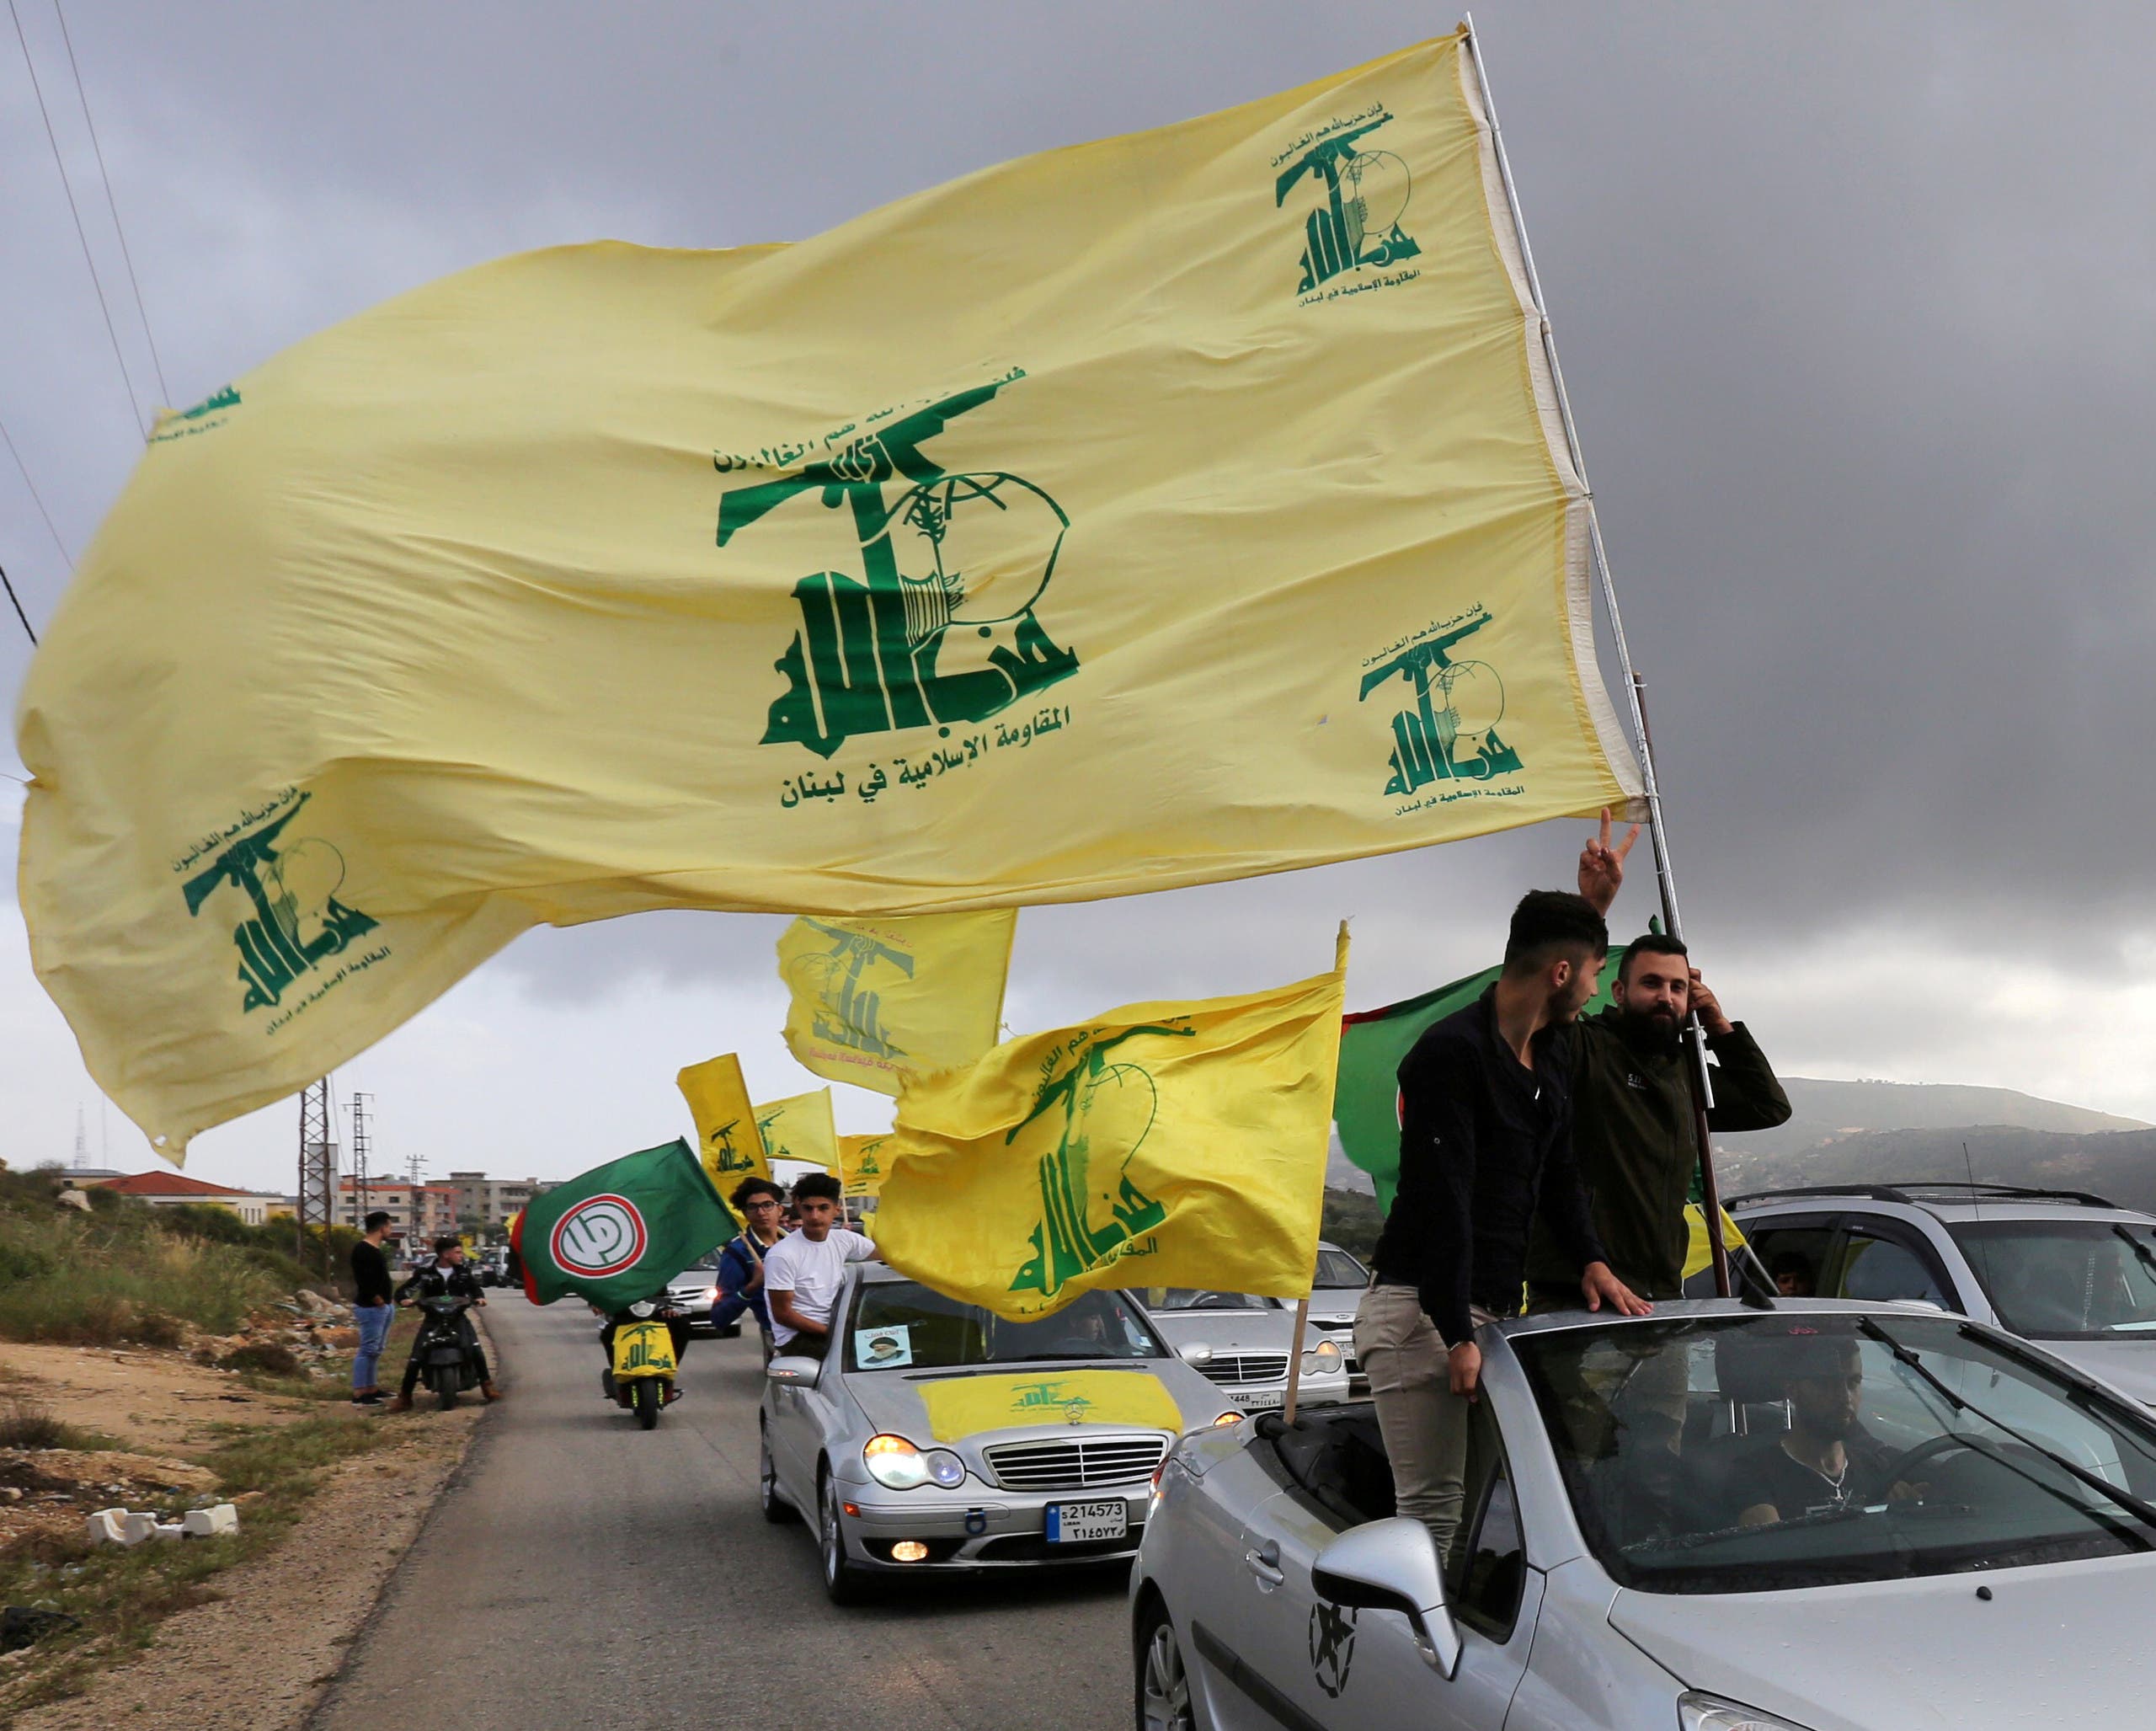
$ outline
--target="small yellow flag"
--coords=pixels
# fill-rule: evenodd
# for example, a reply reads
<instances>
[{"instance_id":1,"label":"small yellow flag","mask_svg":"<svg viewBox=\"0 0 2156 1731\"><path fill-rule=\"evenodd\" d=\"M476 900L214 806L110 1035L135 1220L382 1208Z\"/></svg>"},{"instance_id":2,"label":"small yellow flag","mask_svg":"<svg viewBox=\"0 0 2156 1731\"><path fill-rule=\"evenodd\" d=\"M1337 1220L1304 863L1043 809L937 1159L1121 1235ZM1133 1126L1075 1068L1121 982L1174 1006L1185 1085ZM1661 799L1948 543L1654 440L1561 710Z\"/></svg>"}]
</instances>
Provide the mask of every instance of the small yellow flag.
<instances>
[{"instance_id":1,"label":"small yellow flag","mask_svg":"<svg viewBox=\"0 0 2156 1731\"><path fill-rule=\"evenodd\" d=\"M777 944L779 972L792 993L784 1037L795 1059L814 1075L895 1095L905 1077L972 1063L996 1043L1017 909L906 918L796 918Z\"/></svg>"},{"instance_id":2,"label":"small yellow flag","mask_svg":"<svg viewBox=\"0 0 2156 1731\"><path fill-rule=\"evenodd\" d=\"M1085 1370L1058 1375L958 1377L920 1385L933 1440L947 1443L992 1429L1048 1424L1067 1426L1088 1423L1134 1426L1180 1432L1185 1423L1177 1401L1155 1375L1144 1371Z\"/></svg>"},{"instance_id":3,"label":"small yellow flag","mask_svg":"<svg viewBox=\"0 0 2156 1731\"><path fill-rule=\"evenodd\" d=\"M1285 1297L1308 1294L1315 1266L1348 956L1343 926L1333 972L1271 991L1181 1004L1151 1003L1115 1010L1091 1024L1007 1041L971 1067L908 1083L882 1155L889 1172L880 1199L876 1239L887 1263L937 1290L1018 1321L1053 1312L1086 1290L1155 1285L1228 1288Z\"/></svg>"},{"instance_id":4,"label":"small yellow flag","mask_svg":"<svg viewBox=\"0 0 2156 1731\"><path fill-rule=\"evenodd\" d=\"M729 1053L680 1070L676 1081L689 1106L696 1125L702 1162L722 1199L728 1196L741 1179L750 1176L772 1177L762 1141L757 1132L757 1112L750 1104L737 1057Z\"/></svg>"},{"instance_id":5,"label":"small yellow flag","mask_svg":"<svg viewBox=\"0 0 2156 1731\"><path fill-rule=\"evenodd\" d=\"M1683 1277L1688 1280L1711 1267L1711 1255L1702 1205L1689 1203L1684 1210L1688 1232L1688 1249ZM1742 1248L1747 1242L1734 1220L1725 1210L1721 1216L1725 1250L1732 1251Z\"/></svg>"},{"instance_id":6,"label":"small yellow flag","mask_svg":"<svg viewBox=\"0 0 2156 1731\"><path fill-rule=\"evenodd\" d=\"M827 1087L761 1104L754 1109L755 1124L769 1162L787 1161L814 1165L836 1174L839 1168L839 1150L832 1114L830 1091Z\"/></svg>"},{"instance_id":7,"label":"small yellow flag","mask_svg":"<svg viewBox=\"0 0 2156 1731\"><path fill-rule=\"evenodd\" d=\"M845 1197L878 1199L888 1169L884 1162L883 1148L889 1138L888 1133L841 1136L838 1139L841 1180Z\"/></svg>"}]
</instances>

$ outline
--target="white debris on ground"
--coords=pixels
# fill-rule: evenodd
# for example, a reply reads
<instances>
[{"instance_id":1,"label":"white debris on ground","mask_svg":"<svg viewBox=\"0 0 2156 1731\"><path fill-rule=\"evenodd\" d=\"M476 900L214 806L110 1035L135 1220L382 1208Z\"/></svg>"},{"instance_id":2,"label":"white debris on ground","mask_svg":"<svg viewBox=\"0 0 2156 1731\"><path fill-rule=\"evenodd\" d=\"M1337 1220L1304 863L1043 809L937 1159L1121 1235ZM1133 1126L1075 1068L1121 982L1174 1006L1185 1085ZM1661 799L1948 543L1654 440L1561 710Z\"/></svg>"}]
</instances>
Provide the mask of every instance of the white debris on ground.
<instances>
[{"instance_id":1,"label":"white debris on ground","mask_svg":"<svg viewBox=\"0 0 2156 1731\"><path fill-rule=\"evenodd\" d=\"M160 1522L154 1512L131 1512L122 1507L97 1510L87 1517L88 1537L92 1543L131 1547L151 1540L177 1541L184 1537L206 1537L236 1534L238 1530L237 1509L230 1502L187 1510L179 1522Z\"/></svg>"}]
</instances>

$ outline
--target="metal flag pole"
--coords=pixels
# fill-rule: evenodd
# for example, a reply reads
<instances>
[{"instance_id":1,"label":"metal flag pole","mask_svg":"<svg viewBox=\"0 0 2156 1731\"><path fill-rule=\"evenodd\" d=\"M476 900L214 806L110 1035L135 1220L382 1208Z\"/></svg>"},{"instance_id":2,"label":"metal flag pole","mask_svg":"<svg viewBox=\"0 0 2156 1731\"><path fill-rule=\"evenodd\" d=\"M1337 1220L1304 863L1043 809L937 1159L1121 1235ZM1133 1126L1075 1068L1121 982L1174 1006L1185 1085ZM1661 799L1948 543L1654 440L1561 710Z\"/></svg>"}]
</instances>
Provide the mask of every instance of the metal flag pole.
<instances>
[{"instance_id":1,"label":"metal flag pole","mask_svg":"<svg viewBox=\"0 0 2156 1731\"><path fill-rule=\"evenodd\" d=\"M1683 934L1652 742L1644 708L1641 681L1633 667L1598 521L1541 287L1470 13L1463 19L1464 45L1474 67L1481 106L1540 329L1540 336L1573 470L1584 491L1591 558L1598 578L1621 670L1640 759L1642 788L1666 930L1680 942ZM1688 1020L1685 1037L1695 1104L1695 1129L1705 1215L1718 1296L1731 1296L1730 1273L1721 1229L1718 1187L1713 1167L1708 1115L1714 1102L1704 1031L1695 1012Z\"/></svg>"}]
</instances>

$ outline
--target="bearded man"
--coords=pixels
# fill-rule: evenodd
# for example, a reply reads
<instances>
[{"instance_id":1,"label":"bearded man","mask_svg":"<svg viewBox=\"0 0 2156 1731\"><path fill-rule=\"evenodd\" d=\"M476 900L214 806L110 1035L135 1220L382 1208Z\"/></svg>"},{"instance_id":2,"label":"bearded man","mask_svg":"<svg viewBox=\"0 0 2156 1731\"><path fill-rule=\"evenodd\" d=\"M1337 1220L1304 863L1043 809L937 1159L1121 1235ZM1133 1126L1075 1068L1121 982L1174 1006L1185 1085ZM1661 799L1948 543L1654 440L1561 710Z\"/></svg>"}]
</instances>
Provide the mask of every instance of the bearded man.
<instances>
[{"instance_id":1,"label":"bearded man","mask_svg":"<svg viewBox=\"0 0 2156 1731\"><path fill-rule=\"evenodd\" d=\"M1775 1127L1792 1114L1789 1100L1751 1033L1729 1018L1678 938L1652 933L1634 940L1621 954L1609 1007L1576 1023L1572 1059L1574 1148L1594 1228L1618 1280L1649 1300L1678 1298L1689 1238L1684 1210L1699 1166L1694 1110L1681 1034L1691 1012L1699 1014L1715 1066L1710 1130L1732 1134ZM1530 1244L1527 1267L1532 1310L1577 1307L1581 1269L1552 1233L1539 1229ZM1622 881L1622 863L1633 837L1612 848L1605 812L1601 837L1589 842L1580 860L1579 893L1605 914Z\"/></svg>"}]
</instances>

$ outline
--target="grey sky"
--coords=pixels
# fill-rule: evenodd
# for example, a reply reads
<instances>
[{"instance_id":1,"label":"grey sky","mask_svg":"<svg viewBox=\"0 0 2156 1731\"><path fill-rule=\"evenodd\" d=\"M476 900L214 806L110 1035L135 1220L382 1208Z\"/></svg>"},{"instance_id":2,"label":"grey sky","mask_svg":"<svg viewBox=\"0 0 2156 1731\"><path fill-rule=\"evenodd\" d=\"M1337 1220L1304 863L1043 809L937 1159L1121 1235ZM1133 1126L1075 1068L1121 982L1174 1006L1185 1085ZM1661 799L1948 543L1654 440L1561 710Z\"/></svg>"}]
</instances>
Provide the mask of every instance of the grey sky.
<instances>
[{"instance_id":1,"label":"grey sky","mask_svg":"<svg viewBox=\"0 0 2156 1731\"><path fill-rule=\"evenodd\" d=\"M1497 5L1478 19L1661 746L1689 924L1708 964L1785 1068L2006 1084L2156 1118L2156 913L2148 903L2156 602L2143 495L2156 381L2156 133L2143 88L2156 19L2145 6L1999 7ZM515 248L599 237L711 247L805 235L890 198L1020 152L1184 117L1328 73L1449 26L1429 7L1375 3L871 7L155 7L75 3L67 17L173 396L189 403L290 341L417 282ZM778 1048L771 921L684 914L533 936L339 1079L382 1094L387 1152L559 1173L684 1127L670 1080L677 1065L738 1044L762 1096L807 1085ZM1480 964L1523 882L1566 882L1577 825L1292 877L1025 916L1008 1014L1022 1028L1139 998L1246 988L1320 969L1333 918L1358 915L1353 1002L1378 1003ZM0 411L72 548L86 542L140 448L11 29L0 30ZM63 1024L30 977L12 902L0 927L0 1081L13 1161L67 1151L79 1100L99 1147L99 1109ZM138 383L150 377L50 0L18 1ZM0 558L41 622L66 569L0 452ZM293 1114L283 1106L199 1140L191 1170L250 1182L285 1181ZM27 656L8 620L0 672L11 700ZM841 1090L842 1119L880 1123L881 1102ZM1643 873L1620 923L1645 919ZM115 1154L142 1146L112 1116Z\"/></svg>"}]
</instances>

